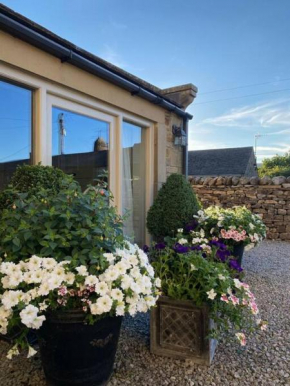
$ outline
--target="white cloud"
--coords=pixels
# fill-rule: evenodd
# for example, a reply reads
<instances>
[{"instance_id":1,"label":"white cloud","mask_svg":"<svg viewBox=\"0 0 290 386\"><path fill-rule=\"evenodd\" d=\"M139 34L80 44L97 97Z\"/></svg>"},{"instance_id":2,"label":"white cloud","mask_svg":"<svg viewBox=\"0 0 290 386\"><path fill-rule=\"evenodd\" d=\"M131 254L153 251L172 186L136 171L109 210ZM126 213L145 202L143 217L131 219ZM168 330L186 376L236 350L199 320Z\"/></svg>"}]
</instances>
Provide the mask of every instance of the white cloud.
<instances>
[{"instance_id":1,"label":"white cloud","mask_svg":"<svg viewBox=\"0 0 290 386\"><path fill-rule=\"evenodd\" d=\"M225 148L230 146L226 146L225 143L216 141L215 142L206 140L199 140L194 138L190 138L189 136L188 146L189 150L203 150L208 149Z\"/></svg>"},{"instance_id":2,"label":"white cloud","mask_svg":"<svg viewBox=\"0 0 290 386\"><path fill-rule=\"evenodd\" d=\"M215 117L207 118L198 123L198 126L214 126L227 128L230 127L236 127L242 129L265 128L282 129L290 125L290 98L286 99L281 99L264 103L257 104L253 106L245 106L241 108L234 108L229 111ZM289 128L286 132L290 132Z\"/></svg>"},{"instance_id":3,"label":"white cloud","mask_svg":"<svg viewBox=\"0 0 290 386\"><path fill-rule=\"evenodd\" d=\"M257 146L257 153L258 151L260 155L261 153L262 152L275 152L283 154L289 151L290 145L289 143L289 146Z\"/></svg>"},{"instance_id":4,"label":"white cloud","mask_svg":"<svg viewBox=\"0 0 290 386\"><path fill-rule=\"evenodd\" d=\"M105 60L121 68L126 68L127 66L126 62L123 61L123 60L116 50L115 50L110 46L108 44L104 44L104 48L103 51L100 52L99 56Z\"/></svg>"}]
</instances>

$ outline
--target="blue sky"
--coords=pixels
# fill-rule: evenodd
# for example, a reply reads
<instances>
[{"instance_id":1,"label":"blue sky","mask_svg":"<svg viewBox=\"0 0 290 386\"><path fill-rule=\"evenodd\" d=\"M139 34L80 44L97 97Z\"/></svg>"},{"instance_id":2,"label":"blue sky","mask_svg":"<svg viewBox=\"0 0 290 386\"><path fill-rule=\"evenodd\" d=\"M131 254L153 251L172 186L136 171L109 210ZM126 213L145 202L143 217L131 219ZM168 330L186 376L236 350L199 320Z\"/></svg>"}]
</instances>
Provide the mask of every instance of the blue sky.
<instances>
[{"instance_id":1,"label":"blue sky","mask_svg":"<svg viewBox=\"0 0 290 386\"><path fill-rule=\"evenodd\" d=\"M290 54L289 47L290 25L290 0L284 0L202 0L40 0L1 0L4 4L28 17L63 37L161 88L192 82L200 89L196 100L188 110L194 117L190 124L190 149L248 146L254 145L254 134L259 133L264 135L258 141L258 160L277 154L282 154L290 149Z\"/></svg>"}]
</instances>

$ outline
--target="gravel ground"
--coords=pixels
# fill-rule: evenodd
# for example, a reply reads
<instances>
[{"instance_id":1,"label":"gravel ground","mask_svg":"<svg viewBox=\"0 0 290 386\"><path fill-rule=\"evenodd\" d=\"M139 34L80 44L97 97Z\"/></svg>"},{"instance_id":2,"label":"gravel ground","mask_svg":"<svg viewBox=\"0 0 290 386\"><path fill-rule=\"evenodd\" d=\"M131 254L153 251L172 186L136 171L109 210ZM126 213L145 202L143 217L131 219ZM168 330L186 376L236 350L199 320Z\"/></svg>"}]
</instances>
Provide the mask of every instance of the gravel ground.
<instances>
[{"instance_id":1,"label":"gravel ground","mask_svg":"<svg viewBox=\"0 0 290 386\"><path fill-rule=\"evenodd\" d=\"M245 281L251 285L253 291L256 295L262 318L269 321L268 331L259 333L249 339L247 346L243 349L236 343L230 343L220 342L213 362L210 367L199 366L190 362L175 360L151 355L149 351L149 315L140 315L134 318L127 317L124 321L117 354L114 374L108 386L134 385L143 386L149 385L154 386L189 386L193 385L214 386L242 386L249 385L258 386L263 385L267 386L278 385L290 386L290 334L289 311L290 277L290 243L266 241L259 247L246 254L244 258L247 273ZM8 347L6 343L0 342L0 386L41 386L46 385L38 355L28 360L21 356L11 361L7 360L5 356Z\"/></svg>"}]
</instances>

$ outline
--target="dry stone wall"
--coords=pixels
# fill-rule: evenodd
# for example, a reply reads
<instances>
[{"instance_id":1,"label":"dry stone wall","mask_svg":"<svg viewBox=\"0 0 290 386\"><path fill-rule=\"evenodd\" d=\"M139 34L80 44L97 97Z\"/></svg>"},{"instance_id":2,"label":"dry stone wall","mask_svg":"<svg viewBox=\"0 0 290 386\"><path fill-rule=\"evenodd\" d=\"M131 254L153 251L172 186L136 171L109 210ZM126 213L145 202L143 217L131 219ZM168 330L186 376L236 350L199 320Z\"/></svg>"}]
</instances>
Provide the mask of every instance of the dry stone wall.
<instances>
[{"instance_id":1,"label":"dry stone wall","mask_svg":"<svg viewBox=\"0 0 290 386\"><path fill-rule=\"evenodd\" d=\"M199 178L189 177L194 190L205 207L216 205L224 207L231 207L237 205L244 205L254 213L261 215L267 227L267 238L277 240L290 240L290 178L280 177L265 177L261 179L254 177L250 178L246 177L219 177Z\"/></svg>"}]
</instances>

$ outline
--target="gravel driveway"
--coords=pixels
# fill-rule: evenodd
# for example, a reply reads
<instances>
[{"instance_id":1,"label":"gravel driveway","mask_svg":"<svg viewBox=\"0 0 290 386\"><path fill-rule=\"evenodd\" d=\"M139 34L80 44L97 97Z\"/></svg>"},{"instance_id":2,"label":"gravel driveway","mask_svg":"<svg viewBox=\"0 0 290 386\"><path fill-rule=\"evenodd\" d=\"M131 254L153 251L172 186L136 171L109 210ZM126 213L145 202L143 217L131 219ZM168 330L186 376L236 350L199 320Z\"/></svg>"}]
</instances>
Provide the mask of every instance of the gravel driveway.
<instances>
[{"instance_id":1,"label":"gravel driveway","mask_svg":"<svg viewBox=\"0 0 290 386\"><path fill-rule=\"evenodd\" d=\"M114 374L108 386L122 385L145 386L162 386L166 385L175 386L199 385L208 386L243 386L247 385L260 386L285 385L290 386L290 309L289 305L290 287L290 243L266 241L259 247L247 253L244 259L247 273L245 281L251 285L253 291L256 295L262 318L268 320L269 324L268 331L252 337L245 348L241 348L238 343L228 343L220 342L213 363L210 367L199 366L189 362L170 359L151 355L149 351L149 315L140 315L134 318L127 317L124 322L118 350ZM26 386L30 385L41 386L46 385L38 356L28 360L21 356L9 362L5 357L8 344L0 343L1 348L0 357L0 386Z\"/></svg>"}]
</instances>

